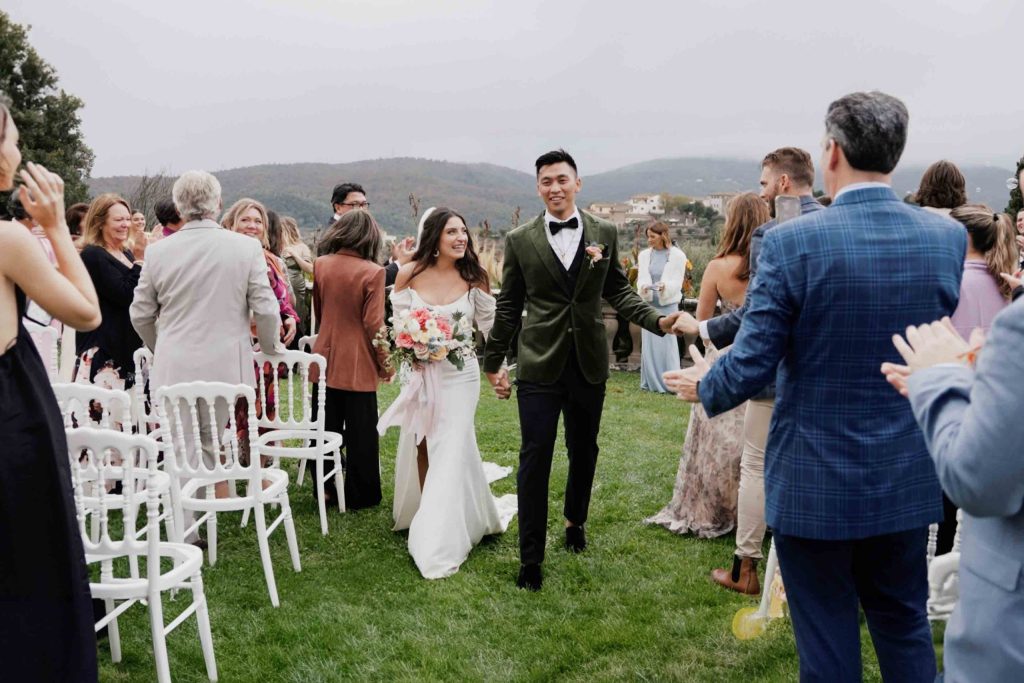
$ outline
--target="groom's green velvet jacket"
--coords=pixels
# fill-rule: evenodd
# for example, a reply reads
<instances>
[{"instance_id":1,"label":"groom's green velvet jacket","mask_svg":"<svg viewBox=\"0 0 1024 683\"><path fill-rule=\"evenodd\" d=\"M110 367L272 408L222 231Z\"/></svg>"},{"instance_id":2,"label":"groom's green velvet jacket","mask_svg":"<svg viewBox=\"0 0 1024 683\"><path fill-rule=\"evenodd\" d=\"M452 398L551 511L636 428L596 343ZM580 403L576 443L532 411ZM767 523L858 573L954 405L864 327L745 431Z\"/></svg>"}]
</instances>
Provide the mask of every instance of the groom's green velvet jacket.
<instances>
[{"instance_id":1,"label":"groom's green velvet jacket","mask_svg":"<svg viewBox=\"0 0 1024 683\"><path fill-rule=\"evenodd\" d=\"M502 286L497 302L496 318L486 346L483 365L486 372L496 372L500 369L516 330L522 324L518 342L518 379L531 382L553 383L559 378L573 344L582 373L589 382L597 384L608 379L608 348L602 312L602 298L627 319L659 335L658 321L661 315L641 299L632 288L619 263L616 227L580 210L583 226L583 246L603 245L603 256L594 263L585 254L574 291L570 291L562 267L547 240L543 215L511 231L506 237Z\"/></svg>"}]
</instances>

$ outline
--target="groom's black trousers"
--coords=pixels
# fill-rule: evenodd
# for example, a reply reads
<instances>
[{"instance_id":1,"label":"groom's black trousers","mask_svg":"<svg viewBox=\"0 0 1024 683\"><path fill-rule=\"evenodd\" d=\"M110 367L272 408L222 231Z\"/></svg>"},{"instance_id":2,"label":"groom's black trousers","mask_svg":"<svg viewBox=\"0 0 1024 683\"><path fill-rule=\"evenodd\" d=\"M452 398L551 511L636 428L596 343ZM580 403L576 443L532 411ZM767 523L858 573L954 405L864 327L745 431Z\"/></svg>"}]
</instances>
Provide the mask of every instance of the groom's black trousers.
<instances>
[{"instance_id":1,"label":"groom's black trousers","mask_svg":"<svg viewBox=\"0 0 1024 683\"><path fill-rule=\"evenodd\" d=\"M574 352L571 352L562 373L553 383L545 384L518 380L517 391L522 443L517 481L518 493L520 556L522 564L539 564L544 560L548 505L548 488L559 415L564 415L565 437L569 466L563 516L572 523L579 525L586 523L598 453L597 441L606 389L605 383L590 384L580 371Z\"/></svg>"}]
</instances>

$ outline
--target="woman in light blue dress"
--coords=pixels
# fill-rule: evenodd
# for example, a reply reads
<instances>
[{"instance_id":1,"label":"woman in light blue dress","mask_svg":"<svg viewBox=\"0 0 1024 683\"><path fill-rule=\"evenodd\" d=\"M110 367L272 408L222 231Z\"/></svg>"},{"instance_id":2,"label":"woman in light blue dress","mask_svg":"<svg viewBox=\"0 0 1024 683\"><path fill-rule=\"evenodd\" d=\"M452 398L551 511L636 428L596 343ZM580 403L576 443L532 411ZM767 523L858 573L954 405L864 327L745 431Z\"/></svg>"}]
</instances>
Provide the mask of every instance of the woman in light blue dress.
<instances>
[{"instance_id":1,"label":"woman in light blue dress","mask_svg":"<svg viewBox=\"0 0 1024 683\"><path fill-rule=\"evenodd\" d=\"M687 259L683 252L671 244L668 225L657 221L646 228L646 232L649 248L639 253L637 286L640 295L664 316L677 311L682 297L682 289ZM663 372L680 369L680 354L676 338L671 335L659 336L644 330L641 339L641 389L663 393L670 393L663 380Z\"/></svg>"}]
</instances>

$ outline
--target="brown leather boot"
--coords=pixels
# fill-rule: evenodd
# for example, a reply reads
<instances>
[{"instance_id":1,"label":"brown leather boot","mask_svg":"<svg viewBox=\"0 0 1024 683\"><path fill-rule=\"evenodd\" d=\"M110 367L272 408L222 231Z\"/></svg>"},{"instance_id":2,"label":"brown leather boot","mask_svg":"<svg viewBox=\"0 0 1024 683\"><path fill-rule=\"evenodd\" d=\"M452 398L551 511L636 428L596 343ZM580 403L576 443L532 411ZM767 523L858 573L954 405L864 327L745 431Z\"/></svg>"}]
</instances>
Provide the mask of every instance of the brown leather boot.
<instances>
[{"instance_id":1,"label":"brown leather boot","mask_svg":"<svg viewBox=\"0 0 1024 683\"><path fill-rule=\"evenodd\" d=\"M757 572L757 560L753 558L734 556L732 570L722 569L714 569L711 573L711 577L714 582L728 589L747 595L757 595L761 592Z\"/></svg>"}]
</instances>

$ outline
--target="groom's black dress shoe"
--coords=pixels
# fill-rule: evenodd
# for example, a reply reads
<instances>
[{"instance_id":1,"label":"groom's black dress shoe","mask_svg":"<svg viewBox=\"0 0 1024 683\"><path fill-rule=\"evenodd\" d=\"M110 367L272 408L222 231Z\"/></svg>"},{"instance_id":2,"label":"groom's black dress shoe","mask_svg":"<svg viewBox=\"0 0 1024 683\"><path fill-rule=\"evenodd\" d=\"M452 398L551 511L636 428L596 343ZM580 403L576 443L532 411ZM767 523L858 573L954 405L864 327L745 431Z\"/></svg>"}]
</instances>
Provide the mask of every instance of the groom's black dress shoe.
<instances>
[{"instance_id":1,"label":"groom's black dress shoe","mask_svg":"<svg viewBox=\"0 0 1024 683\"><path fill-rule=\"evenodd\" d=\"M525 564L521 566L516 585L520 588L532 591L537 591L541 590L543 580L541 568L541 564Z\"/></svg>"},{"instance_id":2,"label":"groom's black dress shoe","mask_svg":"<svg viewBox=\"0 0 1024 683\"><path fill-rule=\"evenodd\" d=\"M578 553L582 552L586 549L587 545L585 530L582 525L566 526L565 533L565 548L571 552Z\"/></svg>"}]
</instances>

